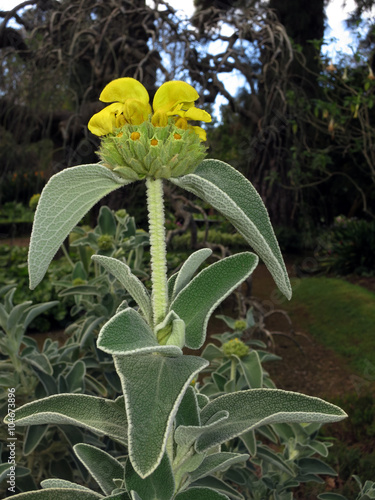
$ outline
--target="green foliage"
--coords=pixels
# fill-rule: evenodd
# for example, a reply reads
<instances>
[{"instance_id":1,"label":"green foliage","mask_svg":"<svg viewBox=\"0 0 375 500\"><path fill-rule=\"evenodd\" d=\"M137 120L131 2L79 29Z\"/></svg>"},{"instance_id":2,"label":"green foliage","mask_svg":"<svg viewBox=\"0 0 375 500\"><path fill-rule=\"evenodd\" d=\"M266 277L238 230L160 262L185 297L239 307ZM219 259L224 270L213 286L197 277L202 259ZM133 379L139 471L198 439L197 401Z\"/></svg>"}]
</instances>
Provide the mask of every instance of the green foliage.
<instances>
[{"instance_id":1,"label":"green foliage","mask_svg":"<svg viewBox=\"0 0 375 500\"><path fill-rule=\"evenodd\" d=\"M116 311L123 302L135 299L121 278L126 273L135 281L141 283L136 275L146 279L148 275L144 268L143 257L144 247L149 245L149 238L147 233L136 228L135 220L123 210L117 212L111 211L107 206L102 206L99 212L98 223L94 229L78 226L74 228L70 234L70 247L77 252L72 258L70 272L65 275L63 279L55 282L55 286L64 305L69 308L73 300L74 304L70 309L70 314L75 320L66 330L67 334L74 335L82 347L92 344L100 328ZM121 268L121 272L116 272L116 268Z\"/></svg>"},{"instance_id":2,"label":"green foliage","mask_svg":"<svg viewBox=\"0 0 375 500\"><path fill-rule=\"evenodd\" d=\"M34 289L42 280L53 257L71 230L75 227L90 208L105 195L129 182L122 179L100 164L84 165L64 170L50 179L48 191L43 190L35 216L33 231L34 237L30 243L29 264L30 288ZM45 236L43 247L37 246L39 235L43 233L50 226L50 231ZM77 205L67 203L68 199L75 200L80 198L81 202ZM51 215L57 217L56 222L50 225ZM67 195L66 199L59 196L63 192Z\"/></svg>"},{"instance_id":3,"label":"green foliage","mask_svg":"<svg viewBox=\"0 0 375 500\"><path fill-rule=\"evenodd\" d=\"M295 481L319 480L319 473L330 474L332 470L312 455L326 452L326 447L313 444L315 432L323 422L335 422L347 416L340 408L317 398L275 389L263 371L258 351L231 352L214 380L213 390L194 388L190 385L210 363L203 357L183 354L183 346L198 349L205 343L208 319L215 308L250 275L259 259L251 252L243 252L218 261L199 271L201 265L211 252L205 248L192 254L168 283L165 274L162 182L149 177L146 182L151 236L150 242L152 289L151 294L136 275L137 269L124 261L121 252L116 255L116 231L128 231L128 224L117 224L114 214L106 208L101 209L97 231L84 233L74 244L79 247L91 245L98 253L93 259L95 265L103 266L127 291L137 305L133 309L124 301L115 309L106 309L111 318L103 325L87 365L95 368L95 379L100 381L107 366L112 367L107 355L111 355L120 382L119 395L115 400L84 394L80 382L86 372L85 357L76 361L61 381L57 391L48 389L41 399L34 400L16 409L16 426L69 425L111 440L106 452L98 439L73 447L75 455L96 480L106 498L176 500L184 498L208 499L243 498L230 484L240 477L249 453L255 454L254 430L268 426L287 425L285 432L299 422L304 422L305 441L300 446L297 430L288 435L287 457L299 455L294 469L275 453L259 446L257 466L262 466L267 472L266 488L288 498L285 494ZM36 213L29 254L30 279L34 286L41 281L54 254L69 232L92 204L124 183L100 164L67 169L52 178L42 193ZM265 261L282 292L290 298L291 288L283 260L264 205L251 184L230 166L217 161L202 162L195 172L172 181L198 194L223 212ZM71 499L99 497L88 481L84 491L69 479L43 482L42 489L18 497L49 497L69 492ZM81 284L90 266L85 252L81 252L81 260L73 269L72 280L81 283L69 291L76 295L93 295L93 286ZM250 492L255 478L252 465L239 487L246 493ZM280 471L291 471L285 482L280 483ZM236 328L245 326L234 322ZM274 431L267 433L273 439Z\"/></svg>"},{"instance_id":4,"label":"green foliage","mask_svg":"<svg viewBox=\"0 0 375 500\"><path fill-rule=\"evenodd\" d=\"M375 404L373 394L362 392L360 394L348 393L335 398L335 403L340 405L347 413L349 418L341 423L336 429L330 426L324 427L320 430L321 437L329 436L333 436L333 445L328 460L329 464L338 470L341 485L340 492L350 498L354 498L358 488L358 484L352 480L354 474L362 479L367 478L373 478L375 474L375 454L373 450L373 443L375 435Z\"/></svg>"},{"instance_id":5,"label":"green foliage","mask_svg":"<svg viewBox=\"0 0 375 500\"><path fill-rule=\"evenodd\" d=\"M312 424L308 425L281 423L270 425L265 421L266 425L242 434L239 439L230 440L226 444L226 452L250 453L250 458L244 465L233 464L220 479L239 484L241 493L248 499L272 498L293 499L293 491L301 484L307 482L324 483L319 475L336 475L335 471L318 457L327 457L329 444L318 439L319 425ZM236 337L228 341L230 336L243 334L243 329L223 333L214 336L222 345L207 344L202 356L210 362L209 377L203 378L202 385L197 384L199 392L211 398L219 398L223 394L264 387L273 388L274 384L262 367L261 361L277 359L265 351L265 346L262 342L251 340L246 345ZM235 328L238 322L229 317L223 317L229 327ZM235 348L247 346L247 352L234 353ZM228 344L231 348L228 354ZM256 472L258 466L261 472ZM248 318L253 316L248 314Z\"/></svg>"},{"instance_id":6,"label":"green foliage","mask_svg":"<svg viewBox=\"0 0 375 500\"><path fill-rule=\"evenodd\" d=\"M237 230L259 255L267 266L281 292L289 299L291 298L291 290L289 280L283 259L266 209L260 196L250 182L243 176L229 165L217 160L204 160L197 168L193 174L186 175L177 179L172 179L173 183L193 193L210 204L230 221Z\"/></svg>"},{"instance_id":7,"label":"green foliage","mask_svg":"<svg viewBox=\"0 0 375 500\"><path fill-rule=\"evenodd\" d=\"M108 390L100 381L104 371L92 357L82 355L78 344L68 341L63 347L47 338L41 348L37 342L27 334L27 330L33 319L54 306L56 302L33 304L29 301L17 305L13 304L14 287L8 285L0 290L3 302L0 307L0 414L2 419L7 413L8 407L8 391L10 387L16 396L16 404L20 405L34 399L65 392L77 393L92 392L107 396ZM17 478L19 489L35 487L33 478L36 474L40 478L46 477L56 471L73 478L72 471L74 467L69 449L70 443L85 439L82 433L66 426L60 428L36 426L22 431L17 428L17 455L22 450L22 458L17 463L23 479ZM9 436L4 426L1 431L1 438L5 443ZM6 459L4 464L0 465L4 472L9 472L9 464ZM90 375L86 370L90 367Z\"/></svg>"},{"instance_id":8,"label":"green foliage","mask_svg":"<svg viewBox=\"0 0 375 500\"><path fill-rule=\"evenodd\" d=\"M31 377L32 370L31 366L35 366L45 373L51 375L52 371L48 358L41 354L34 352L35 344L27 349L21 350L21 345L25 345L24 335L28 327L34 318L54 306L58 302L50 302L32 305L31 300L18 305L14 305L13 300L15 289L11 284L0 289L0 295L3 301L0 305L0 351L3 358L0 364L0 399L5 399L7 395L6 388L12 387L19 391L20 396L29 394L34 391L36 383L36 377ZM9 368L13 368L12 372Z\"/></svg>"},{"instance_id":9,"label":"green foliage","mask_svg":"<svg viewBox=\"0 0 375 500\"><path fill-rule=\"evenodd\" d=\"M21 148L14 134L0 126L0 162L3 167L0 182L0 205L13 202L27 204L32 195L41 191L46 181L46 172L49 167L51 162L53 145L51 140L47 139L43 139L39 141L27 142L23 142Z\"/></svg>"},{"instance_id":10,"label":"green foliage","mask_svg":"<svg viewBox=\"0 0 375 500\"><path fill-rule=\"evenodd\" d=\"M47 277L40 285L37 290L32 292L28 286L27 256L28 250L26 247L0 245L0 282L9 285L14 285L16 288L13 298L15 304L19 304L26 301L32 300L37 303L55 301L59 299L55 283L70 271L70 264L63 258L53 261L47 272ZM42 332L50 330L52 328L63 328L66 324L67 309L66 304L57 301L55 306L34 319L29 328Z\"/></svg>"},{"instance_id":11,"label":"green foliage","mask_svg":"<svg viewBox=\"0 0 375 500\"><path fill-rule=\"evenodd\" d=\"M23 203L12 202L6 202L1 206L0 213L0 223L14 222L32 222L34 216L33 211L21 204Z\"/></svg>"},{"instance_id":12,"label":"green foliage","mask_svg":"<svg viewBox=\"0 0 375 500\"><path fill-rule=\"evenodd\" d=\"M324 237L324 250L320 257L322 266L328 270L340 275L356 274L368 276L374 274L375 264L375 221L368 222L364 220L350 219L341 216L336 218L335 223Z\"/></svg>"},{"instance_id":13,"label":"green foliage","mask_svg":"<svg viewBox=\"0 0 375 500\"><path fill-rule=\"evenodd\" d=\"M224 245L225 247L236 248L236 249L243 248L247 245L245 240L241 235L237 233L232 233L234 234L224 232L220 229L215 229L213 228L208 231L207 242ZM186 233L182 235L176 235L173 239L171 244L172 250L181 250L185 249L189 246L191 241L191 237L189 233ZM205 235L205 231L201 230L198 230L197 235L197 239L198 243L203 243Z\"/></svg>"}]
</instances>

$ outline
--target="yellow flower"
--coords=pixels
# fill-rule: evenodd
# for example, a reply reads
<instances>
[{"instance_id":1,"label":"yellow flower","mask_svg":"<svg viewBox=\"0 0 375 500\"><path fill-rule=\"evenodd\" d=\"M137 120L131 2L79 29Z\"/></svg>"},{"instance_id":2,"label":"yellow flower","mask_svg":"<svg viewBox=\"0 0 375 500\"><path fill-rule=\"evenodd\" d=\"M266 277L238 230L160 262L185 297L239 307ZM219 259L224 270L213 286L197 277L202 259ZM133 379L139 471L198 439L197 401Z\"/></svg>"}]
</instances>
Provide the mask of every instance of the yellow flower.
<instances>
[{"instance_id":1,"label":"yellow flower","mask_svg":"<svg viewBox=\"0 0 375 500\"><path fill-rule=\"evenodd\" d=\"M142 84L133 78L120 78L112 81L104 88L99 98L103 102L108 103L112 103L91 118L88 125L89 130L94 134L99 136L106 135L113 132L114 128L119 128L125 124L138 125L144 122L148 117L151 111L148 92Z\"/></svg>"},{"instance_id":2,"label":"yellow flower","mask_svg":"<svg viewBox=\"0 0 375 500\"><path fill-rule=\"evenodd\" d=\"M191 120L207 122L211 122L211 116L205 111L195 107L194 103L200 97L195 89L185 82L179 81L171 81L163 84L157 91L154 97L153 104L154 114L151 121L154 126L161 127L165 127L168 123L168 117L175 116L175 126L185 130L190 128L199 136L202 141L206 140L206 133L203 128L196 126L192 126L187 123Z\"/></svg>"},{"instance_id":3,"label":"yellow flower","mask_svg":"<svg viewBox=\"0 0 375 500\"><path fill-rule=\"evenodd\" d=\"M107 135L126 125L140 125L149 119L151 112L148 92L142 84L133 78L120 78L112 81L103 90L99 98L102 101L110 104L90 119L88 127L93 134L100 136ZM170 117L176 128L184 130L192 130L198 135L201 141L206 140L206 133L203 128L187 124L192 120L196 121L211 122L211 116L205 111L195 107L195 102L199 97L198 93L191 85L181 81L171 81L163 84L156 92L153 103L154 114L151 119L151 124L155 127L167 127ZM178 133L174 135L181 137Z\"/></svg>"}]
</instances>

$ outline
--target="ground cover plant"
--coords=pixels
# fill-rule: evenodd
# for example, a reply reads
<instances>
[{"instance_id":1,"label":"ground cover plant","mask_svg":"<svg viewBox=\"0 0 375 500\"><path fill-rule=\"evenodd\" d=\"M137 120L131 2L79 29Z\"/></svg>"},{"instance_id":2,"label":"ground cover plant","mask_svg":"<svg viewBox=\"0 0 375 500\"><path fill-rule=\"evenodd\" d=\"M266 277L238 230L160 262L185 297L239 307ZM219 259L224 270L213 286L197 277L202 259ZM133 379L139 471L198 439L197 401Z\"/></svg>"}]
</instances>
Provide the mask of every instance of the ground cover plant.
<instances>
[{"instance_id":1,"label":"ground cover plant","mask_svg":"<svg viewBox=\"0 0 375 500\"><path fill-rule=\"evenodd\" d=\"M345 359L354 371L360 375L370 366L375 366L375 343L373 335L373 326L375 322L375 293L341 279L320 276L300 279L294 288L294 306L283 301L283 307L290 312L292 320L296 321L296 310L300 325L324 345L330 348ZM354 341L352 332L357 332Z\"/></svg>"},{"instance_id":2,"label":"ground cover plant","mask_svg":"<svg viewBox=\"0 0 375 500\"><path fill-rule=\"evenodd\" d=\"M342 420L346 415L339 407L317 398L263 386L258 355L249 352L250 364L255 364L255 373L250 375L247 362L235 362L243 356L236 349L231 353L229 379L224 383L227 372L222 372L217 392L208 395L191 385L210 364L204 357L183 354L183 348L200 349L205 342L208 319L215 308L251 274L258 262L256 253L243 252L224 258L199 271L201 264L210 257L211 249L201 249L191 254L178 272L167 279L163 192L163 183L168 181L208 202L228 219L265 262L280 290L287 298L291 297L290 281L265 206L250 182L231 166L218 160L205 160L205 131L188 121L210 121L209 114L194 106L199 94L185 82L174 81L163 84L155 94L152 113L146 89L133 78L120 78L107 85L100 96L101 100L110 104L89 121L90 131L102 137L99 163L68 168L51 178L42 193L35 216L29 254L30 287L35 288L43 278L54 255L71 230L94 204L108 193L136 181L145 181L149 222L151 266L151 292L124 261L107 255L94 255L93 260L121 283L137 305L131 308L125 300L100 330L96 348L112 359L120 382L120 395L114 399L67 391L32 401L9 413L4 421L21 426L67 425L90 431L96 437L91 441L76 441L72 447L76 460L99 485L100 491L87 482L53 478L42 481L42 490L25 491L14 497L25 499L42 498L164 500L243 498L240 485L236 490L229 483L218 480L222 472L235 464L244 464L255 449L254 430L267 425L281 425L279 433L288 433L288 425L309 424L308 439L322 423ZM328 470L306 455L302 470L307 476ZM238 438L246 440L246 450L240 450L235 443ZM292 493L286 489L278 492L281 498L290 499ZM265 474L274 477L272 466Z\"/></svg>"}]
</instances>

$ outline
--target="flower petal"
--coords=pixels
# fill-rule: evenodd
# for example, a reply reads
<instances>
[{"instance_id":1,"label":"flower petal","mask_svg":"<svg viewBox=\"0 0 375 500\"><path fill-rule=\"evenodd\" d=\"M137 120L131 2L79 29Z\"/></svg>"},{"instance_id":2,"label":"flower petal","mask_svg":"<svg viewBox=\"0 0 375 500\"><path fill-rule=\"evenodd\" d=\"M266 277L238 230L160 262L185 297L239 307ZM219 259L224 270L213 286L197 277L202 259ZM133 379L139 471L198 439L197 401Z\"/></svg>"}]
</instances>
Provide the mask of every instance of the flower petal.
<instances>
[{"instance_id":1,"label":"flower petal","mask_svg":"<svg viewBox=\"0 0 375 500\"><path fill-rule=\"evenodd\" d=\"M199 98L199 95L193 87L185 82L179 81L170 81L162 84L155 94L153 102L153 108L156 113L158 111L166 113L172 110L177 104L184 103L189 103L190 105Z\"/></svg>"},{"instance_id":2,"label":"flower petal","mask_svg":"<svg viewBox=\"0 0 375 500\"><path fill-rule=\"evenodd\" d=\"M99 99L103 102L115 102L115 101L123 103L128 99L135 99L140 101L145 104L149 104L149 96L147 91L143 85L138 81L132 78L126 77L116 79L107 84L100 95Z\"/></svg>"},{"instance_id":3,"label":"flower petal","mask_svg":"<svg viewBox=\"0 0 375 500\"><path fill-rule=\"evenodd\" d=\"M207 136L206 131L202 128L198 126L193 126L189 125L189 129L193 129L193 130L199 137L201 141L205 141L207 140Z\"/></svg>"},{"instance_id":4,"label":"flower petal","mask_svg":"<svg viewBox=\"0 0 375 500\"><path fill-rule=\"evenodd\" d=\"M98 136L106 135L113 132L113 130L116 126L116 115L122 112L123 105L119 103L113 103L106 107L102 110L92 116L88 124L89 131Z\"/></svg>"},{"instance_id":5,"label":"flower petal","mask_svg":"<svg viewBox=\"0 0 375 500\"><path fill-rule=\"evenodd\" d=\"M151 121L152 125L153 125L156 127L166 127L168 123L168 117L166 113L160 111L156 111L153 115Z\"/></svg>"},{"instance_id":6,"label":"flower petal","mask_svg":"<svg viewBox=\"0 0 375 500\"><path fill-rule=\"evenodd\" d=\"M212 120L211 115L205 111L201 109L194 107L190 107L188 110L184 111L179 111L174 114L176 114L188 120L194 120L198 121L211 122Z\"/></svg>"},{"instance_id":7,"label":"flower petal","mask_svg":"<svg viewBox=\"0 0 375 500\"><path fill-rule=\"evenodd\" d=\"M134 125L139 125L148 119L149 114L151 113L151 109L150 105L136 99L127 99L124 105L124 116L127 123Z\"/></svg>"}]
</instances>

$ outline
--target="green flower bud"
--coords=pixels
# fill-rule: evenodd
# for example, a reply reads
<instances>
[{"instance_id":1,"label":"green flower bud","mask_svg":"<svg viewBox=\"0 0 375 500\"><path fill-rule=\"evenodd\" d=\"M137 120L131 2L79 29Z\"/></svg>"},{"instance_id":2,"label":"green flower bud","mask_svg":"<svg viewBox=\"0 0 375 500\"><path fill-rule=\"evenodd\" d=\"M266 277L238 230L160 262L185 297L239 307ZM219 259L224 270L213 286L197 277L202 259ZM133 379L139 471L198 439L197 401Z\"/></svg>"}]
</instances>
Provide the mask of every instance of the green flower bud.
<instances>
[{"instance_id":1,"label":"green flower bud","mask_svg":"<svg viewBox=\"0 0 375 500\"><path fill-rule=\"evenodd\" d=\"M104 165L126 179L134 181L147 177L158 178L165 178L178 177L193 172L206 155L206 149L203 145L198 135L189 129L185 130L176 127L174 120L170 119L166 127L153 126L148 120L139 125L131 125L127 124L116 130L114 134L109 134L102 138L99 155Z\"/></svg>"},{"instance_id":2,"label":"green flower bud","mask_svg":"<svg viewBox=\"0 0 375 500\"><path fill-rule=\"evenodd\" d=\"M230 357L233 355L235 355L240 358L246 356L249 352L250 348L243 342L237 338L235 338L223 344L222 348L223 352L226 357Z\"/></svg>"},{"instance_id":3,"label":"green flower bud","mask_svg":"<svg viewBox=\"0 0 375 500\"><path fill-rule=\"evenodd\" d=\"M234 329L237 330L242 331L246 329L247 328L247 324L245 320L236 320L234 324Z\"/></svg>"},{"instance_id":4,"label":"green flower bud","mask_svg":"<svg viewBox=\"0 0 375 500\"><path fill-rule=\"evenodd\" d=\"M85 285L86 283L86 281L84 279L80 278L75 278L72 283L74 285L72 286L76 286Z\"/></svg>"},{"instance_id":5,"label":"green flower bud","mask_svg":"<svg viewBox=\"0 0 375 500\"><path fill-rule=\"evenodd\" d=\"M125 218L127 214L127 211L124 209L120 209L116 211L116 215L120 218Z\"/></svg>"},{"instance_id":6,"label":"green flower bud","mask_svg":"<svg viewBox=\"0 0 375 500\"><path fill-rule=\"evenodd\" d=\"M112 236L107 234L103 234L98 238L97 243L100 249L103 250L110 250L113 246L113 238Z\"/></svg>"}]
</instances>

